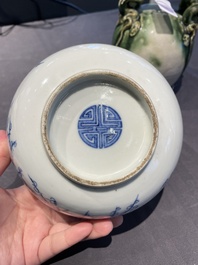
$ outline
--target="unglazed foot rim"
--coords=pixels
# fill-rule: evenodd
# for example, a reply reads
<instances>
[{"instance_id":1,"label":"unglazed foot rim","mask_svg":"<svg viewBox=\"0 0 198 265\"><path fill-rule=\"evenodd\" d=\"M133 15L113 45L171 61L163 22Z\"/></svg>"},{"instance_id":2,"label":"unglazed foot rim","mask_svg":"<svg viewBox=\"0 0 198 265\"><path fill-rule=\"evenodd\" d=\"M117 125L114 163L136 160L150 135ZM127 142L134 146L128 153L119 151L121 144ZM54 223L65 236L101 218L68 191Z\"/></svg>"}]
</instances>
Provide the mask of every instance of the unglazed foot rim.
<instances>
[{"instance_id":1,"label":"unglazed foot rim","mask_svg":"<svg viewBox=\"0 0 198 265\"><path fill-rule=\"evenodd\" d=\"M154 151L157 143L159 129L157 116L155 108L147 93L134 81L125 76L113 71L103 70L93 70L79 73L62 82L52 93L45 104L41 119L41 133L44 146L49 158L56 168L68 179L82 185L93 187L102 187L115 185L126 181L137 175L148 163L152 157ZM143 107L148 111L152 130L152 135L149 146L146 150L144 156L140 159L139 163L126 174L122 174L115 177L113 174L111 178L104 181L103 177L99 176L102 180L97 180L94 178L79 175L75 173L61 162L52 145L52 141L49 136L51 123L60 104L65 101L71 96L77 92L83 90L87 86L91 86L98 82L99 86L103 87L103 80L105 80L105 84L110 87L117 86L116 82L118 82L118 89L132 95L133 94L137 97L137 101L143 101ZM90 103L90 106L84 108L81 112L86 111L93 106L99 109L107 107L103 104L98 104ZM115 141L116 143L122 135L118 135ZM115 111L115 115L119 117L119 113ZM106 146L102 146L100 150L104 150ZM89 149L93 147L85 147ZM111 111L114 111L113 107Z\"/></svg>"}]
</instances>

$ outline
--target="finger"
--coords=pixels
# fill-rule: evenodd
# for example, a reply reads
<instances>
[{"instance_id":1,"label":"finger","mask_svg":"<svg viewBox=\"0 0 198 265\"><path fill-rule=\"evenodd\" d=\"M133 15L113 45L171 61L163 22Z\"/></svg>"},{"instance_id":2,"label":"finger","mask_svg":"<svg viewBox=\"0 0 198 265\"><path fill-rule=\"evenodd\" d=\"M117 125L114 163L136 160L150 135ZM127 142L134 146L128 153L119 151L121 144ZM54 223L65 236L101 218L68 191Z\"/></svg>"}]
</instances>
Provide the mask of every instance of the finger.
<instances>
[{"instance_id":1,"label":"finger","mask_svg":"<svg viewBox=\"0 0 198 265\"><path fill-rule=\"evenodd\" d=\"M2 174L8 166L10 162L10 157L7 141L7 136L5 131L1 130L0 131L0 177Z\"/></svg>"},{"instance_id":2,"label":"finger","mask_svg":"<svg viewBox=\"0 0 198 265\"><path fill-rule=\"evenodd\" d=\"M117 216L119 217L112 218L113 227L115 228L120 226L121 224L122 226L123 220L123 216Z\"/></svg>"},{"instance_id":3,"label":"finger","mask_svg":"<svg viewBox=\"0 0 198 265\"><path fill-rule=\"evenodd\" d=\"M40 263L41 263L56 255L62 251L70 247L88 237L91 232L93 227L91 223L87 222L83 222L77 224L73 226L68 227L68 225L65 225L66 229L63 230L49 235L45 238L44 238L39 247L39 249L38 254Z\"/></svg>"},{"instance_id":4,"label":"finger","mask_svg":"<svg viewBox=\"0 0 198 265\"><path fill-rule=\"evenodd\" d=\"M91 233L87 239L93 239L100 238L106 236L112 232L113 228L115 228L119 226L123 223L123 217L121 216L120 216L113 218L109 219L97 220L92 220L93 228Z\"/></svg>"},{"instance_id":5,"label":"finger","mask_svg":"<svg viewBox=\"0 0 198 265\"><path fill-rule=\"evenodd\" d=\"M87 239L94 239L103 237L108 235L113 229L113 223L111 219L104 219L100 220L93 220L89 222L92 222L93 226L92 232L90 234Z\"/></svg>"}]
</instances>

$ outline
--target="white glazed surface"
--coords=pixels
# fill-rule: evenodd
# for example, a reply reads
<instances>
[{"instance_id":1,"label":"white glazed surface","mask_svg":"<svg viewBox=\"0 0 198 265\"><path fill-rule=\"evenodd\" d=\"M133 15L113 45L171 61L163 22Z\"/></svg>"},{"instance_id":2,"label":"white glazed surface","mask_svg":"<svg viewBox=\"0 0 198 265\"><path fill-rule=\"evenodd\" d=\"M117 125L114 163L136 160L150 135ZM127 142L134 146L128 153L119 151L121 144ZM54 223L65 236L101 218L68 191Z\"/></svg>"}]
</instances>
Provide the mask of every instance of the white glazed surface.
<instances>
[{"instance_id":1,"label":"white glazed surface","mask_svg":"<svg viewBox=\"0 0 198 265\"><path fill-rule=\"evenodd\" d=\"M126 50L109 45L99 44L88 44L73 47L63 50L47 58L31 71L21 84L13 99L8 118L8 135L12 159L18 171L29 188L40 198L53 207L66 213L76 216L96 218L125 214L134 210L143 205L154 197L162 188L176 166L181 150L183 135L181 113L175 95L166 80L156 69L143 59L136 55ZM80 185L73 182L64 177L51 163L46 153L42 140L40 127L42 113L47 100L52 92L56 89L59 84L74 75L86 71L91 71L94 70L110 70L125 76L134 81L143 88L150 98L155 108L157 114L159 126L159 132L158 139L154 154L149 162L143 170L136 176L130 180L121 184L113 186L100 188L93 188Z\"/></svg>"}]
</instances>

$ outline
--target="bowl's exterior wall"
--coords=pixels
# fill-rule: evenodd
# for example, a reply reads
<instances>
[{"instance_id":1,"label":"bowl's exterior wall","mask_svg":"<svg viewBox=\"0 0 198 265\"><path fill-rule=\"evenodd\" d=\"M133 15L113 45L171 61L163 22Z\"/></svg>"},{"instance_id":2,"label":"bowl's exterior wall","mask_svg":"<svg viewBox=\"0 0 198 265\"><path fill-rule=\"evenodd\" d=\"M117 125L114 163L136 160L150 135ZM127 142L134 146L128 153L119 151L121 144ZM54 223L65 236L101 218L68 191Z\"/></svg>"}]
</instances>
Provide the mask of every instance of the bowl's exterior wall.
<instances>
[{"instance_id":1,"label":"bowl's exterior wall","mask_svg":"<svg viewBox=\"0 0 198 265\"><path fill-rule=\"evenodd\" d=\"M17 91L11 105L8 117L8 125L7 130L12 160L19 174L23 179L26 184L33 192L37 196L49 205L65 213L86 218L92 218L111 217L128 213L143 205L150 200L163 188L164 184L170 176L176 165L181 151L183 134L181 112L175 96L170 86L164 78L156 69L143 59L136 55L126 50L109 45L97 44L87 44L73 47L63 50L49 57L32 70L24 80ZM116 72L133 80L147 92L155 107L157 114L159 125L159 133L157 145L154 153L150 161L144 169L133 179L115 186L100 188L93 188L79 185L70 181L59 172L50 161L46 153L42 140L40 127L42 112L49 95L55 90L58 85L68 78L84 71L94 70L104 70L108 69Z\"/></svg>"}]
</instances>

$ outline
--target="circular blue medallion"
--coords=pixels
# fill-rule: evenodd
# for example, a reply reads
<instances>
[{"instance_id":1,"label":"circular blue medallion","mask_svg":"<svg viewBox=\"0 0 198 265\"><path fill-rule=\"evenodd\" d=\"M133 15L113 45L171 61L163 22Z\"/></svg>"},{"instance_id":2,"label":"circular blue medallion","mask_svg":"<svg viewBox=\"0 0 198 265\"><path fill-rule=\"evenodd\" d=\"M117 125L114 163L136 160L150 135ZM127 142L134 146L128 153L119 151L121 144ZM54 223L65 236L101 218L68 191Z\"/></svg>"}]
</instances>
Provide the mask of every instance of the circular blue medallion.
<instances>
[{"instance_id":1,"label":"circular blue medallion","mask_svg":"<svg viewBox=\"0 0 198 265\"><path fill-rule=\"evenodd\" d=\"M117 142L122 132L122 122L121 118L115 109L111 107L104 105L93 105L84 110L81 115L78 121L78 131L80 136L84 143L91 147L98 149L106 148L111 146Z\"/></svg>"}]
</instances>

